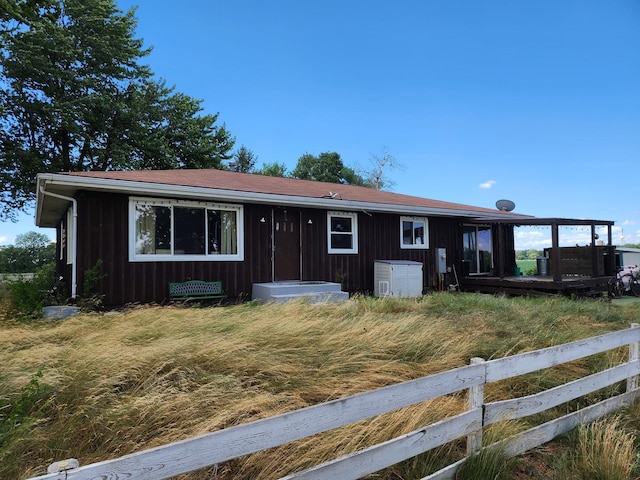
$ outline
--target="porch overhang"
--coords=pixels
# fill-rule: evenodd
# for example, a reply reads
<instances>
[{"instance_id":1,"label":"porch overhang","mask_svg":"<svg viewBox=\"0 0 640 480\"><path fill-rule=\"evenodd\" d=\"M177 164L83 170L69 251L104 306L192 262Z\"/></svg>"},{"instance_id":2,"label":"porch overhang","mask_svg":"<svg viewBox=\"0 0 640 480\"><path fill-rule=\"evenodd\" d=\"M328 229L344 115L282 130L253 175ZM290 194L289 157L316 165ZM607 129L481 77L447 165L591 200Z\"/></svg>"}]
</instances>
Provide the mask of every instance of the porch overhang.
<instances>
[{"instance_id":1,"label":"porch overhang","mask_svg":"<svg viewBox=\"0 0 640 480\"><path fill-rule=\"evenodd\" d=\"M550 253L550 264L552 275L546 278L514 278L511 272L505 272L506 258L508 254L506 247L501 244L497 245L498 268L494 275L487 277L466 278L467 286L475 286L485 291L500 291L505 292L523 290L545 292L557 292L591 290L600 290L606 283L610 275L615 275L615 247L613 243L612 228L615 222L608 220L557 218L540 218L536 217L522 218L507 218L503 217L483 218L476 217L464 222L465 224L494 226L498 233L498 238L504 238L505 229L511 227L538 226L547 226L551 228L551 249L544 249ZM580 250L580 255L571 254L590 269L591 275L566 274L563 270L567 259L563 258L563 250L559 244L559 229L564 226L582 226L591 227L591 242L586 246L566 247L564 250ZM607 241L598 244L599 237L596 231L597 227L607 227Z\"/></svg>"},{"instance_id":2,"label":"porch overhang","mask_svg":"<svg viewBox=\"0 0 640 480\"><path fill-rule=\"evenodd\" d=\"M607 220L583 219L555 218L525 217L513 217L509 218L501 217L476 217L469 220L468 223L473 224L498 224L518 226L536 225L549 226L557 225L558 226L575 226L582 225L587 226L591 225L600 226L613 226L615 222Z\"/></svg>"}]
</instances>

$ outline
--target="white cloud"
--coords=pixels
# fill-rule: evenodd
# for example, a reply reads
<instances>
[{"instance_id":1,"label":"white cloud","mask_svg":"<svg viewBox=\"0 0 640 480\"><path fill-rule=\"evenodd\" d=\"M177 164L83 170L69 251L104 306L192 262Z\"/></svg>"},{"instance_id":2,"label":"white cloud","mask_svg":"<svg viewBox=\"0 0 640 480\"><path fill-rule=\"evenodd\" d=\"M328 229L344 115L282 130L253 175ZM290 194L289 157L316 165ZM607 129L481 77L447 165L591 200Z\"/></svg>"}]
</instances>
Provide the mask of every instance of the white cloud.
<instances>
[{"instance_id":1,"label":"white cloud","mask_svg":"<svg viewBox=\"0 0 640 480\"><path fill-rule=\"evenodd\" d=\"M496 181L494 180L489 180L485 182L480 184L479 187L479 188L484 189L488 189L492 188L492 186L496 184Z\"/></svg>"},{"instance_id":2,"label":"white cloud","mask_svg":"<svg viewBox=\"0 0 640 480\"><path fill-rule=\"evenodd\" d=\"M539 250L552 247L551 228L546 226L524 226L518 227L514 230L515 238L515 246L516 250L534 249ZM560 247L577 246L575 245L584 246L591 244L591 226L560 226L558 243ZM607 232L606 227L596 227L596 232L605 245L607 244ZM612 231L613 243L619 243L620 227L613 227Z\"/></svg>"},{"instance_id":3,"label":"white cloud","mask_svg":"<svg viewBox=\"0 0 640 480\"><path fill-rule=\"evenodd\" d=\"M524 226L522 227L517 227L514 232L515 234L515 246L516 250L521 250L532 249L541 250L545 248L551 247L551 232L549 227L543 226L536 227Z\"/></svg>"}]
</instances>

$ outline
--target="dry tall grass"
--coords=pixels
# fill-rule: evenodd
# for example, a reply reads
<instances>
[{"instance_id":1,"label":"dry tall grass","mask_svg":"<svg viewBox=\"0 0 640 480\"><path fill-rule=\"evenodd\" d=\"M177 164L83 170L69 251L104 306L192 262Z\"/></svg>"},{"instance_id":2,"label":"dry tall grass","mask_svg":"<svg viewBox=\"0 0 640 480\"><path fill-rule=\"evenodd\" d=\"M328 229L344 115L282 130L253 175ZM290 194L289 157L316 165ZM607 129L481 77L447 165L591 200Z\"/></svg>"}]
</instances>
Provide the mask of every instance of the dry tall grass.
<instances>
[{"instance_id":1,"label":"dry tall grass","mask_svg":"<svg viewBox=\"0 0 640 480\"><path fill-rule=\"evenodd\" d=\"M471 357L495 358L628 327L635 317L635 311L596 302L575 302L562 298L524 299L461 294L435 294L416 300L357 298L343 304L311 305L304 303L229 306L209 308L143 307L105 314L85 314L56 324L18 324L5 317L0 322L0 347L4 359L0 366L0 406L10 403L41 366L45 368L42 380L49 388L41 418L0 448L0 478L23 478L43 473L50 462L74 456L84 465L205 433L467 364ZM407 432L464 410L466 399L460 396L449 396L258 454L183 476L190 479L203 478L248 479L278 477ZM567 371L498 384L488 390L488 396L519 396L522 385L534 390L593 368L586 361ZM398 473L403 466L373 476L379 478L410 478Z\"/></svg>"},{"instance_id":2,"label":"dry tall grass","mask_svg":"<svg viewBox=\"0 0 640 480\"><path fill-rule=\"evenodd\" d=\"M483 437L483 443L486 447L467 457L465 461L458 470L456 474L456 480L509 480L514 478L513 471L513 467L517 461L513 458L508 457L501 442L526 429L522 427L522 423L515 421L506 421L493 424L484 430Z\"/></svg>"},{"instance_id":3,"label":"dry tall grass","mask_svg":"<svg viewBox=\"0 0 640 480\"><path fill-rule=\"evenodd\" d=\"M629 480L637 457L634 447L635 437L632 433L626 432L621 428L619 418L614 416L596 421L592 424L582 426L578 429L577 438L577 447L572 459L569 475L573 478L579 478L583 480Z\"/></svg>"}]
</instances>

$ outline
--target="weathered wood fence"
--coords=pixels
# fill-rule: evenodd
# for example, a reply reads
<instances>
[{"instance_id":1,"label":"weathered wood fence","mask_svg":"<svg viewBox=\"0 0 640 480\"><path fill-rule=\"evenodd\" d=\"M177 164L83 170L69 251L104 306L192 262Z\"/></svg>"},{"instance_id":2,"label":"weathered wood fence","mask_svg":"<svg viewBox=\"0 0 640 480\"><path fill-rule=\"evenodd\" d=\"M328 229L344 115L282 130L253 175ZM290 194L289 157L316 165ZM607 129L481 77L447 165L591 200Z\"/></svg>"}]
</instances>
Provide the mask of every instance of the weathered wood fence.
<instances>
[{"instance_id":1,"label":"weathered wood fence","mask_svg":"<svg viewBox=\"0 0 640 480\"><path fill-rule=\"evenodd\" d=\"M51 473L35 478L39 480L60 479L74 480L99 479L123 479L154 480L167 478L277 446L438 397L463 390L470 391L467 411L382 443L286 477L287 480L340 478L355 479L380 470L459 438L467 436L467 454L476 451L482 446L482 427L503 420L519 418L541 412L619 382L627 380L626 392L535 427L512 437L504 443L506 454L515 456L630 403L639 396L638 379L640 372L640 325L632 324L631 328L583 340L489 361L473 358L470 365L440 373L317 405L132 454L116 459L79 467L74 459L54 463L48 468ZM629 350L628 360L614 367L536 394L518 398L485 403L483 397L484 385L626 346ZM464 459L422 479L427 480L452 479Z\"/></svg>"}]
</instances>

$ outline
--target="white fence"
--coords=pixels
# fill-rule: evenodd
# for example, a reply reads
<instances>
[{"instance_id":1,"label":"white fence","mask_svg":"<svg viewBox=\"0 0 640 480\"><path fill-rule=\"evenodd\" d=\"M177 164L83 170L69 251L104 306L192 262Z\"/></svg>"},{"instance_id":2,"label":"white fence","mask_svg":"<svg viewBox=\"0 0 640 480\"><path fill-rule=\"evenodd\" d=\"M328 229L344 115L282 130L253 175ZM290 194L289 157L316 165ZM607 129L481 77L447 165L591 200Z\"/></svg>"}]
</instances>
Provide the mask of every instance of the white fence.
<instances>
[{"instance_id":1,"label":"white fence","mask_svg":"<svg viewBox=\"0 0 640 480\"><path fill-rule=\"evenodd\" d=\"M538 413L621 381L627 380L626 392L530 429L505 441L505 453L514 456L547 442L581 424L589 423L604 415L630 403L639 396L638 379L640 372L640 325L633 324L629 329L495 360L472 359L470 365L429 376L294 411L106 461L81 467L72 459L52 464L49 468L51 473L35 478L39 480L60 479L77 480L134 478L140 480L154 480L167 478L277 446L461 390L469 390L468 410L462 413L385 442L283 478L289 480L339 478L357 479L462 437L467 437L467 452L475 451L482 446L482 427L503 420L519 418ZM625 346L629 347L629 360L614 367L536 394L518 398L485 403L483 397L484 385ZM452 479L464 459L422 479L433 480Z\"/></svg>"}]
</instances>

